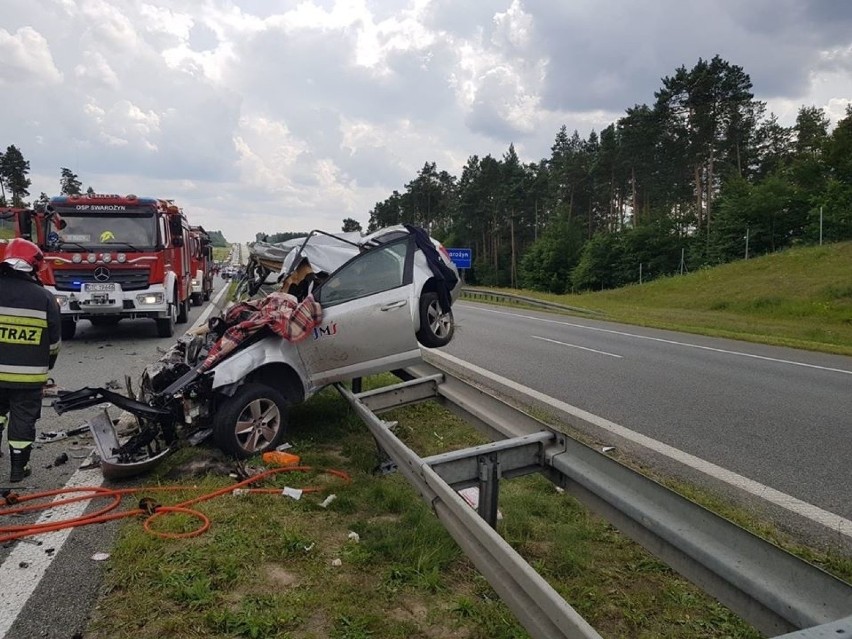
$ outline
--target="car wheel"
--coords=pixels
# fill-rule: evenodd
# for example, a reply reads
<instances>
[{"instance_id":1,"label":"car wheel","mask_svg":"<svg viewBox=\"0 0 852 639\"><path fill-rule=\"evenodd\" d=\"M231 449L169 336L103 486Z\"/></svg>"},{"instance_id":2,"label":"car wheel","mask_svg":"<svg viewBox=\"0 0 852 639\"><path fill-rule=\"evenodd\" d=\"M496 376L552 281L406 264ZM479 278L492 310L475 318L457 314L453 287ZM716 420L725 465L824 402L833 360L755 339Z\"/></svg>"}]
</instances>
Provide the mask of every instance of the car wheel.
<instances>
[{"instance_id":1,"label":"car wheel","mask_svg":"<svg viewBox=\"0 0 852 639\"><path fill-rule=\"evenodd\" d=\"M177 316L176 306L170 303L168 306L168 317L164 318L157 318L156 321L157 332L159 337L172 337L174 333Z\"/></svg>"},{"instance_id":2,"label":"car wheel","mask_svg":"<svg viewBox=\"0 0 852 639\"><path fill-rule=\"evenodd\" d=\"M419 342L424 346L434 348L446 346L452 339L454 332L454 318L451 310L446 313L443 312L438 301L438 295L434 292L426 292L421 295L419 304L420 322L420 329L416 335Z\"/></svg>"},{"instance_id":3,"label":"car wheel","mask_svg":"<svg viewBox=\"0 0 852 639\"><path fill-rule=\"evenodd\" d=\"M232 397L226 398L217 411L213 427L214 440L223 451L235 457L243 459L275 448L283 438L286 424L287 401L281 393L267 385L256 383L246 383L239 388Z\"/></svg>"},{"instance_id":4,"label":"car wheel","mask_svg":"<svg viewBox=\"0 0 852 639\"><path fill-rule=\"evenodd\" d=\"M72 319L61 319L61 340L70 340L74 338L76 331L76 322Z\"/></svg>"}]
</instances>

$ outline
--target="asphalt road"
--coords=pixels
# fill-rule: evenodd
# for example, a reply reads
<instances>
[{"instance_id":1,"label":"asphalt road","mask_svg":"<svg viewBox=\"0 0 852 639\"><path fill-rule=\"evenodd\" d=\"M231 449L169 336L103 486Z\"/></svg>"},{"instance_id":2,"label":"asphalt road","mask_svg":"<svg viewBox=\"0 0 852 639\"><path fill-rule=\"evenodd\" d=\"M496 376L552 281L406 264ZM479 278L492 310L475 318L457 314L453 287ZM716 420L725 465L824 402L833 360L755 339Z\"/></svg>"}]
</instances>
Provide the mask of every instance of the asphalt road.
<instances>
[{"instance_id":1,"label":"asphalt road","mask_svg":"<svg viewBox=\"0 0 852 639\"><path fill-rule=\"evenodd\" d=\"M14 542L0 548L0 591L3 597L0 607L0 635L10 639L51 638L66 639L81 636L102 583L102 572L106 563L91 558L97 553L110 553L117 526L100 524L73 529L64 544L61 533L41 535L28 542ZM158 338L154 320L124 320L114 327L93 327L89 321L80 321L75 339L64 342L52 375L59 386L72 391L84 387L118 387L123 393L125 375L129 375L136 387L145 366L159 358L161 350L169 348L180 334L192 325L206 307L191 307L189 323L177 325L174 338ZM23 494L60 488L71 479L78 485L88 486L101 484L100 470L78 471L93 446L91 437L76 437L37 445L32 457L33 475L23 482ZM57 415L46 398L38 428L40 433L77 428L98 411L94 408ZM8 485L8 456L4 437L4 455L0 462L0 486ZM11 523L4 518L3 525L18 525L34 521L35 517L23 517ZM54 466L55 461L63 452L69 456L68 462ZM217 291L224 283L217 277L213 286ZM110 415L116 419L120 412L113 408ZM68 519L57 514L55 519ZM92 508L104 505L92 503Z\"/></svg>"},{"instance_id":2,"label":"asphalt road","mask_svg":"<svg viewBox=\"0 0 852 639\"><path fill-rule=\"evenodd\" d=\"M454 308L458 332L446 352L486 369L844 517L852 520L852 473L849 462L852 451L852 358L522 310L459 302Z\"/></svg>"}]
</instances>

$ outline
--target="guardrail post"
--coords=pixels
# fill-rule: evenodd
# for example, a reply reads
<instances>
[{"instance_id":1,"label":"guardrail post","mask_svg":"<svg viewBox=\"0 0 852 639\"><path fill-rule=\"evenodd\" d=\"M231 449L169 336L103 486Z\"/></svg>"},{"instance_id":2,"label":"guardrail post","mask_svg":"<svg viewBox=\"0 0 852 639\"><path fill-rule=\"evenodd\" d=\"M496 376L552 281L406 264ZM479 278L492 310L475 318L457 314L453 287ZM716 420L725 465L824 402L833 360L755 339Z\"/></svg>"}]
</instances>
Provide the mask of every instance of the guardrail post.
<instances>
[{"instance_id":1,"label":"guardrail post","mask_svg":"<svg viewBox=\"0 0 852 639\"><path fill-rule=\"evenodd\" d=\"M479 470L479 498L477 510L479 514L492 528L496 529L499 493L500 463L496 455L487 455L478 458Z\"/></svg>"}]
</instances>

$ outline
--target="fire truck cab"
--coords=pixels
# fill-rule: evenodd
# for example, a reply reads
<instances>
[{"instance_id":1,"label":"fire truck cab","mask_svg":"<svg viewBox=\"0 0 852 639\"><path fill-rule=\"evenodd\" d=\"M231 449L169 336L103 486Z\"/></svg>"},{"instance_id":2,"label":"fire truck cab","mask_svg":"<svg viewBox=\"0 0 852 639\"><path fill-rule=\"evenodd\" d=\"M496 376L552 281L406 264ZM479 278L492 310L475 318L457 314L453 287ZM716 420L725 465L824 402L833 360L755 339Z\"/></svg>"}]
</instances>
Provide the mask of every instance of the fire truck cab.
<instances>
[{"instance_id":1,"label":"fire truck cab","mask_svg":"<svg viewBox=\"0 0 852 639\"><path fill-rule=\"evenodd\" d=\"M181 209L172 200L107 194L88 194L55 197L50 200L41 219L60 215L62 228L51 228L44 222L37 224L37 243L43 248L48 268L42 278L45 287L55 295L62 311L62 338L73 338L78 320L88 319L95 325L114 325L122 319L149 318L155 320L159 337L172 337L176 323L187 322L191 292L190 249L190 227Z\"/></svg>"},{"instance_id":2,"label":"fire truck cab","mask_svg":"<svg viewBox=\"0 0 852 639\"><path fill-rule=\"evenodd\" d=\"M193 305L199 306L205 301L210 299L213 288L213 254L212 243L209 235L202 226L190 226L190 231L191 291L191 301Z\"/></svg>"}]
</instances>

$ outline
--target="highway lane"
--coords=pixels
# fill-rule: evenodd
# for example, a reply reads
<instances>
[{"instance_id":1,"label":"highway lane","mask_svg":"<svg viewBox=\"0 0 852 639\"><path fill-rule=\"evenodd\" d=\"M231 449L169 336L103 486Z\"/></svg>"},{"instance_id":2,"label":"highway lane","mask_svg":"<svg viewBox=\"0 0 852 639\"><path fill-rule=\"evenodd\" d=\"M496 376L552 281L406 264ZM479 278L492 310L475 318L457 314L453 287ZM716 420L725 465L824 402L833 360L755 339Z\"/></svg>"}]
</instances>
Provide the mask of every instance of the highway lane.
<instances>
[{"instance_id":1,"label":"highway lane","mask_svg":"<svg viewBox=\"0 0 852 639\"><path fill-rule=\"evenodd\" d=\"M847 518L852 518L852 474L848 461L852 452L852 358L523 310L460 302L454 308L458 332L446 352L486 369Z\"/></svg>"},{"instance_id":2,"label":"highway lane","mask_svg":"<svg viewBox=\"0 0 852 639\"><path fill-rule=\"evenodd\" d=\"M3 604L0 608L0 636L9 639L49 638L66 639L81 635L101 587L103 570L107 563L93 560L95 553L111 551L117 524L99 524L75 529L65 538L61 532L38 536L30 542L14 542L0 548L0 582L3 594ZM125 374L130 375L136 388L145 366L154 361L206 310L205 306L190 308L189 323L177 325L174 338L158 338L154 320L123 320L113 327L95 327L85 320L80 321L75 339L64 342L55 369L51 372L59 386L72 390L84 387L120 385L123 390ZM23 494L60 488L72 479L82 486L97 486L103 481L99 470L78 471L92 447L91 437L77 437L38 445L32 457L33 474L19 489ZM76 428L99 411L95 407L58 416L50 406L51 400L47 399L37 428L40 433ZM0 462L0 486L8 485L8 454ZM2 525L20 525L35 519L31 517L9 522L5 517ZM62 452L70 457L66 463L59 465L52 464ZM214 294L227 282L215 277ZM116 419L121 411L113 408L110 415ZM105 504L101 501L91 506L100 508ZM54 515L56 519L65 519L69 516Z\"/></svg>"}]
</instances>

